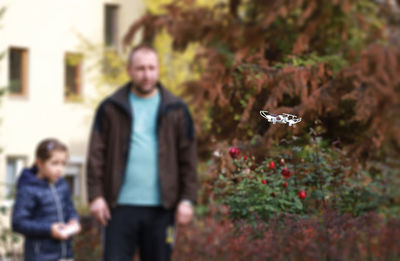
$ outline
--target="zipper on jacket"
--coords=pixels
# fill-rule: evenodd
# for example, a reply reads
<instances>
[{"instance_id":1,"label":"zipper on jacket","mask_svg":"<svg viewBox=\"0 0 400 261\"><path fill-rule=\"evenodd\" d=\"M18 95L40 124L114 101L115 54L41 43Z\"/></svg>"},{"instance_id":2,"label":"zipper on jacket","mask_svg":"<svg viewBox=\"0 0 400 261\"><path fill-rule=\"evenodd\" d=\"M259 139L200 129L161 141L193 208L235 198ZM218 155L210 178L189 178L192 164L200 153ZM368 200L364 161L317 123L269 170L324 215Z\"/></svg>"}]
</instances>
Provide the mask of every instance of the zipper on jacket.
<instances>
[{"instance_id":1,"label":"zipper on jacket","mask_svg":"<svg viewBox=\"0 0 400 261\"><path fill-rule=\"evenodd\" d=\"M40 248L40 243L35 241L34 244L34 252L36 255L39 254Z\"/></svg>"},{"instance_id":2,"label":"zipper on jacket","mask_svg":"<svg viewBox=\"0 0 400 261\"><path fill-rule=\"evenodd\" d=\"M62 207L61 202L58 195L56 190L53 184L50 184L50 188L55 200L57 212L59 222L64 223ZM67 257L66 256L66 245L65 241L61 241L61 258Z\"/></svg>"}]
</instances>

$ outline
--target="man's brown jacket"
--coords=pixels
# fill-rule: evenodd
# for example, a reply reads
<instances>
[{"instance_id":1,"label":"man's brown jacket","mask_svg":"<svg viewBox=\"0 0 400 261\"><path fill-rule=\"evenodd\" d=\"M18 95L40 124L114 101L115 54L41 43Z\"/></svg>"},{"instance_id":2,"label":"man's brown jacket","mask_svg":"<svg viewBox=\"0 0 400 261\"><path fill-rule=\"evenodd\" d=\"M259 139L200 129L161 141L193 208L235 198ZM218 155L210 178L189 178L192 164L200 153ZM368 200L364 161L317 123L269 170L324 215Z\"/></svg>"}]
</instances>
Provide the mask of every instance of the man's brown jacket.
<instances>
[{"instance_id":1,"label":"man's brown jacket","mask_svg":"<svg viewBox=\"0 0 400 261\"><path fill-rule=\"evenodd\" d=\"M91 201L100 196L104 197L110 207L115 207L124 176L130 145L130 138L133 115L129 101L129 93L131 89L131 83L127 83L101 103L97 109L91 134L88 153L87 168L88 199ZM158 111L157 122L158 150L158 160L161 189L161 198L163 206L168 209L175 207L180 200L189 200L196 203L197 189L197 174L196 167L197 163L195 133L192 119L186 105L179 99L166 90L161 84L156 84L162 97Z\"/></svg>"}]
</instances>

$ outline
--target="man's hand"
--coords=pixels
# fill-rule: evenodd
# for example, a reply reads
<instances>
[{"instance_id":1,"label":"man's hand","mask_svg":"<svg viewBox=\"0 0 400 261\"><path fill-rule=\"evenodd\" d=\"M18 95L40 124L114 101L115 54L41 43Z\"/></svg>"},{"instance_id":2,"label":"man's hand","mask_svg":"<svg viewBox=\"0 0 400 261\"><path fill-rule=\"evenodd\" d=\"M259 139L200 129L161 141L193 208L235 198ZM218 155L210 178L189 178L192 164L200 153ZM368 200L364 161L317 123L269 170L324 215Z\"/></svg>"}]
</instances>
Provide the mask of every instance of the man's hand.
<instances>
[{"instance_id":1,"label":"man's hand","mask_svg":"<svg viewBox=\"0 0 400 261\"><path fill-rule=\"evenodd\" d=\"M103 197L99 197L95 199L90 203L90 211L91 213L94 217L97 220L104 226L106 226L108 222L109 219L111 219L111 217L109 209L105 200Z\"/></svg>"},{"instance_id":2,"label":"man's hand","mask_svg":"<svg viewBox=\"0 0 400 261\"><path fill-rule=\"evenodd\" d=\"M181 224L185 225L189 223L192 219L193 213L193 207L191 203L186 201L181 201L178 206L177 209L176 217L178 224Z\"/></svg>"}]
</instances>

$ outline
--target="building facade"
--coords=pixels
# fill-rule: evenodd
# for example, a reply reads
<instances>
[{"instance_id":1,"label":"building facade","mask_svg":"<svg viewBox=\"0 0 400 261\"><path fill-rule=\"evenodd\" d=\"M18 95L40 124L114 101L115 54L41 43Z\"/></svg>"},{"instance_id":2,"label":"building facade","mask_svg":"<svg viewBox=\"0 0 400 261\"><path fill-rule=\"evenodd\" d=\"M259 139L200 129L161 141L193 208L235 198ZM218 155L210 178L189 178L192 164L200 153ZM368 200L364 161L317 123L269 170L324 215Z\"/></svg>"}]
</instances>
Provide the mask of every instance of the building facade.
<instances>
[{"instance_id":1,"label":"building facade","mask_svg":"<svg viewBox=\"0 0 400 261\"><path fill-rule=\"evenodd\" d=\"M101 68L88 69L94 65L81 48L83 39L88 40L96 46L106 46L109 50L121 50L121 39L131 24L145 12L145 6L141 0L29 0L5 0L0 3L7 9L0 21L0 53L5 52L0 62L0 86L7 86L7 93L1 98L0 111L0 201L4 205L11 205L16 181L22 168L34 164L34 151L38 142L47 137L55 137L68 145L70 155L65 175L76 200L81 203L86 203L85 159L89 133L95 107L88 105L88 101L98 95L92 79L102 72Z\"/></svg>"}]
</instances>

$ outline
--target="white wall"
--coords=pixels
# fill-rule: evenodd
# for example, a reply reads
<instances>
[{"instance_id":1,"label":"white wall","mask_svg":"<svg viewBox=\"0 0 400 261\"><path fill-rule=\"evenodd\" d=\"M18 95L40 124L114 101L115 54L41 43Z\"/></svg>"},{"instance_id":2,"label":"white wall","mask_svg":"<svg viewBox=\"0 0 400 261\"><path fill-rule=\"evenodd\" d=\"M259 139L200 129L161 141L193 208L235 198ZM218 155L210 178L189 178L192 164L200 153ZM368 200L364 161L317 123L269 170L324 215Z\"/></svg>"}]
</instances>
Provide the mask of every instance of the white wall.
<instances>
[{"instance_id":1,"label":"white wall","mask_svg":"<svg viewBox=\"0 0 400 261\"><path fill-rule=\"evenodd\" d=\"M7 10L0 22L0 51L8 51L9 46L28 48L28 73L27 96L22 98L8 97L3 98L0 110L0 117L3 121L0 125L0 147L2 151L0 155L0 183L5 181L6 156L13 155L22 155L27 156L29 166L33 161L33 153L38 142L45 137L57 137L69 146L71 156L75 159L86 159L86 149L89 132L92 122L93 108L85 103L73 103L64 101L64 56L66 52L80 52L81 39L76 35L80 34L93 43L99 45L103 43L104 9L104 3L119 4L119 33L121 39L131 23L144 12L144 4L139 0L116 0L112 1L93 0L3 0L0 4L6 6ZM82 87L83 97L85 101L95 93L91 74L100 73L99 71L88 72L90 61L84 60L83 65L83 80ZM8 85L8 55L0 63L0 86ZM2 197L2 189L0 185L0 200ZM85 184L83 175L81 182Z\"/></svg>"}]
</instances>

